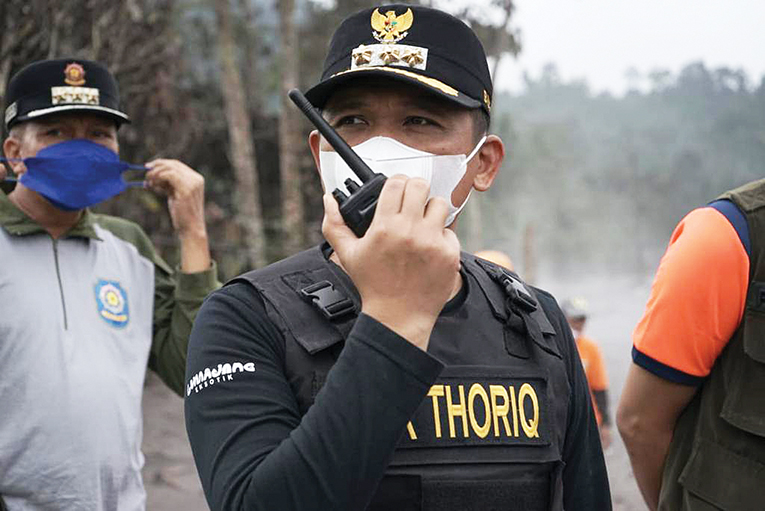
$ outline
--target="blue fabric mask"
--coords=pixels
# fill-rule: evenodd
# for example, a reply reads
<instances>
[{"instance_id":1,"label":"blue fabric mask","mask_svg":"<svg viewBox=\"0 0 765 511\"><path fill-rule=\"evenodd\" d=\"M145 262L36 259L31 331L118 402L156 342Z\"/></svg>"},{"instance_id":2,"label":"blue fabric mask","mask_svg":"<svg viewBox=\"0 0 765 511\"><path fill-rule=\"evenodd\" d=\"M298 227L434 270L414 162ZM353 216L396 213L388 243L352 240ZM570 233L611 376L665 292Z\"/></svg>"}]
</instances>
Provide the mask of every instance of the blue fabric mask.
<instances>
[{"instance_id":1,"label":"blue fabric mask","mask_svg":"<svg viewBox=\"0 0 765 511\"><path fill-rule=\"evenodd\" d=\"M57 208L68 211L76 211L104 201L119 194L131 186L142 186L143 182L126 182L122 175L127 169L148 170L143 166L130 164L119 160L118 155L108 148L85 139L74 139L55 144L40 150L36 156L23 159L27 170L18 181L43 196Z\"/></svg>"}]
</instances>

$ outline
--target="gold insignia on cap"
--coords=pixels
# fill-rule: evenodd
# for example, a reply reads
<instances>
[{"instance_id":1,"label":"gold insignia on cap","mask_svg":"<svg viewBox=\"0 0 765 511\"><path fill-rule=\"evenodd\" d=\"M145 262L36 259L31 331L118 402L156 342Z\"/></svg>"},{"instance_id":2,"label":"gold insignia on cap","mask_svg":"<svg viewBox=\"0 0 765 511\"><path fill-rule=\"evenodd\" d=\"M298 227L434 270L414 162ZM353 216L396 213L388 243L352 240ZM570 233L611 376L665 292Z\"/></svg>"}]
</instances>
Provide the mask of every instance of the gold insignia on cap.
<instances>
[{"instance_id":1,"label":"gold insignia on cap","mask_svg":"<svg viewBox=\"0 0 765 511\"><path fill-rule=\"evenodd\" d=\"M356 66L361 66L365 65L370 64L373 54L371 49L369 49L363 45L362 45L353 50L352 55L353 64Z\"/></svg>"},{"instance_id":2,"label":"gold insignia on cap","mask_svg":"<svg viewBox=\"0 0 765 511\"><path fill-rule=\"evenodd\" d=\"M360 45L351 52L351 69L364 68L383 66L397 66L420 70L425 70L427 66L427 61L428 49L419 47L399 44L394 47L387 44L373 44L369 45Z\"/></svg>"},{"instance_id":3,"label":"gold insignia on cap","mask_svg":"<svg viewBox=\"0 0 765 511\"><path fill-rule=\"evenodd\" d=\"M416 67L420 64L424 62L424 59L422 55L422 51L419 49L410 49L403 55L402 59L411 67Z\"/></svg>"},{"instance_id":4,"label":"gold insignia on cap","mask_svg":"<svg viewBox=\"0 0 765 511\"><path fill-rule=\"evenodd\" d=\"M485 103L488 110L492 109L491 108L491 98L486 90L483 90L483 97L484 103Z\"/></svg>"},{"instance_id":5,"label":"gold insignia on cap","mask_svg":"<svg viewBox=\"0 0 765 511\"><path fill-rule=\"evenodd\" d=\"M60 86L51 88L51 102L53 105L68 104L77 104L100 105L99 89L88 87L76 87Z\"/></svg>"},{"instance_id":6,"label":"gold insignia on cap","mask_svg":"<svg viewBox=\"0 0 765 511\"><path fill-rule=\"evenodd\" d=\"M74 86L80 86L85 84L85 71L82 65L78 63L69 63L66 67L64 71L65 78L64 81L66 84Z\"/></svg>"},{"instance_id":7,"label":"gold insignia on cap","mask_svg":"<svg viewBox=\"0 0 765 511\"><path fill-rule=\"evenodd\" d=\"M399 61L400 59L398 50L393 48L388 47L383 50L380 54L380 58L385 65L390 65Z\"/></svg>"},{"instance_id":8,"label":"gold insignia on cap","mask_svg":"<svg viewBox=\"0 0 765 511\"><path fill-rule=\"evenodd\" d=\"M404 14L397 16L394 10L387 11L384 15L380 13L378 9L375 9L371 17L371 25L374 30L373 35L378 42L389 44L396 43L408 35L407 30L412 26L414 17L410 7Z\"/></svg>"}]
</instances>

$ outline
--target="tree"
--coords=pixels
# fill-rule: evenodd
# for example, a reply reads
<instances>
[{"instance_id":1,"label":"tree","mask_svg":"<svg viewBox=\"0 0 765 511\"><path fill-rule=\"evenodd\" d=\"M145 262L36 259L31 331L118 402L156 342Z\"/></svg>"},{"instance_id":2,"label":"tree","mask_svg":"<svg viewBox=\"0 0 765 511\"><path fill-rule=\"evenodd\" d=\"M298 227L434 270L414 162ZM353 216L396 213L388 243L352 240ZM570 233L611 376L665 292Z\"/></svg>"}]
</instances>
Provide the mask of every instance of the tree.
<instances>
[{"instance_id":1,"label":"tree","mask_svg":"<svg viewBox=\"0 0 765 511\"><path fill-rule=\"evenodd\" d=\"M262 221L256 159L250 122L246 109L241 107L246 104L239 67L236 62L236 48L232 32L229 0L215 0L215 8L218 32L218 49L221 68L221 83L224 100L229 137L231 161L234 168L237 183L234 191L237 208L237 223L245 234L244 242L251 264L260 267L266 265L265 248L265 238Z\"/></svg>"},{"instance_id":2,"label":"tree","mask_svg":"<svg viewBox=\"0 0 765 511\"><path fill-rule=\"evenodd\" d=\"M299 57L297 43L297 34L294 22L294 0L280 0L278 4L281 24L281 95L281 110L279 122L279 151L282 203L282 238L284 252L288 254L295 253L302 249L305 239L305 224L303 210L302 188L298 149L304 145L299 124L299 111L292 105L287 96L288 91L298 86L298 75Z\"/></svg>"}]
</instances>

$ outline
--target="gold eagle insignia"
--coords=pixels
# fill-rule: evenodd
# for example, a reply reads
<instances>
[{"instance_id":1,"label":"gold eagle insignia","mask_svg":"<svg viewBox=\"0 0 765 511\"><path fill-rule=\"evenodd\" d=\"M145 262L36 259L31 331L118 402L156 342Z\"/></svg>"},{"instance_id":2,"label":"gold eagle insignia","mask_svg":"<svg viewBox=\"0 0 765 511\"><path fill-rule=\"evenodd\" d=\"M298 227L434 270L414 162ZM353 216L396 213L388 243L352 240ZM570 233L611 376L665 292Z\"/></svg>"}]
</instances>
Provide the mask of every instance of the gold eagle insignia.
<instances>
[{"instance_id":1,"label":"gold eagle insignia","mask_svg":"<svg viewBox=\"0 0 765 511\"><path fill-rule=\"evenodd\" d=\"M391 44L399 41L408 35L407 30L413 25L414 16L410 8L403 14L398 16L393 10L385 12L385 15L381 14L378 9L375 9L371 17L371 25L374 30L373 35L378 42Z\"/></svg>"}]
</instances>

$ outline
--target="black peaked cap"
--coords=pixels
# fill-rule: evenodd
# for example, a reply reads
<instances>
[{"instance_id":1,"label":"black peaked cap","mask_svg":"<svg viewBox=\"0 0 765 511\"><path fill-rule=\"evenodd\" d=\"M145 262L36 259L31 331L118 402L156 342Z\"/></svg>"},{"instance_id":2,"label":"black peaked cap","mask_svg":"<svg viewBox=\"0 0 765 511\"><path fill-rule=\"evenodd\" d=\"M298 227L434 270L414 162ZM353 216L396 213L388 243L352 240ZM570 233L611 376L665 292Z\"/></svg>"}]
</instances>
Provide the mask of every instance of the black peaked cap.
<instances>
[{"instance_id":1,"label":"black peaked cap","mask_svg":"<svg viewBox=\"0 0 765 511\"><path fill-rule=\"evenodd\" d=\"M11 78L5 96L5 126L9 129L17 123L57 113L75 111L91 112L109 117L119 125L130 120L128 116L120 110L118 85L112 74L101 64L83 59L68 58L64 59L38 61L26 66Z\"/></svg>"},{"instance_id":2,"label":"black peaked cap","mask_svg":"<svg viewBox=\"0 0 765 511\"><path fill-rule=\"evenodd\" d=\"M354 78L373 76L385 77L417 85L455 103L470 108L483 108L488 115L491 107L492 83L483 47L473 30L460 20L439 10L415 5L393 4L375 7L356 13L343 21L332 37L320 82L306 92L306 96L315 106L322 108L336 87Z\"/></svg>"}]
</instances>

